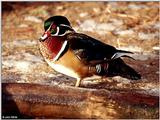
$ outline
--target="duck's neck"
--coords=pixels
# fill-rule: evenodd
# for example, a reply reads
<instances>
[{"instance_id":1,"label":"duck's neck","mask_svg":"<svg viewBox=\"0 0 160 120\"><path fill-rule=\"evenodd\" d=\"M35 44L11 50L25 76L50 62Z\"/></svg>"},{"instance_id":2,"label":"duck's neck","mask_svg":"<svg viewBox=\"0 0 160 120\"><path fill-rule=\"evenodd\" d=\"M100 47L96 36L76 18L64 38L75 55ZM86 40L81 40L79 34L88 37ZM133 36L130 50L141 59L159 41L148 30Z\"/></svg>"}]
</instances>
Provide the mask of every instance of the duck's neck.
<instances>
[{"instance_id":1,"label":"duck's neck","mask_svg":"<svg viewBox=\"0 0 160 120\"><path fill-rule=\"evenodd\" d=\"M61 37L50 37L46 40L44 42L45 46L47 47L48 51L51 55L50 57L53 59L58 55L61 50L62 47L64 43L64 37L60 36Z\"/></svg>"}]
</instances>

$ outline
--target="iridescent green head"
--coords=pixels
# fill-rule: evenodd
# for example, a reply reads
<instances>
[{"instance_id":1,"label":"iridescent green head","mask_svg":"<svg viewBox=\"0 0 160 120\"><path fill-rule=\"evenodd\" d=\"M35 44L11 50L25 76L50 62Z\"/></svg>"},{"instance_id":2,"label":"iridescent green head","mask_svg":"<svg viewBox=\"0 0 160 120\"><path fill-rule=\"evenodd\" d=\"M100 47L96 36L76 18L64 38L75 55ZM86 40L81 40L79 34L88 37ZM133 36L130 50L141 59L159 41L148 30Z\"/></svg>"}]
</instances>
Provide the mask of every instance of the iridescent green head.
<instances>
[{"instance_id":1,"label":"iridescent green head","mask_svg":"<svg viewBox=\"0 0 160 120\"><path fill-rule=\"evenodd\" d=\"M44 28L45 32L40 39L40 41L44 41L48 36L61 36L66 35L64 34L68 31L74 31L70 24L70 23L66 17L62 16L55 16L48 18L44 23Z\"/></svg>"}]
</instances>

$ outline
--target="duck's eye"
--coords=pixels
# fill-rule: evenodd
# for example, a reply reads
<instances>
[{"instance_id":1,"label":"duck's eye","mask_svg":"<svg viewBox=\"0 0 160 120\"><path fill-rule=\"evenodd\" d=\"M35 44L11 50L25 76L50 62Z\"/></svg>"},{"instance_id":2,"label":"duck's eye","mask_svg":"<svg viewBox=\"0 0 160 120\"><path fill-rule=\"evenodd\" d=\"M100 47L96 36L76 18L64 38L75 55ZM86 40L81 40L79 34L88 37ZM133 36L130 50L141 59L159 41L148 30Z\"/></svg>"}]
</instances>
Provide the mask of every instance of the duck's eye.
<instances>
[{"instance_id":1,"label":"duck's eye","mask_svg":"<svg viewBox=\"0 0 160 120\"><path fill-rule=\"evenodd\" d=\"M55 28L54 30L53 28L51 31L51 34L55 34L56 32Z\"/></svg>"}]
</instances>

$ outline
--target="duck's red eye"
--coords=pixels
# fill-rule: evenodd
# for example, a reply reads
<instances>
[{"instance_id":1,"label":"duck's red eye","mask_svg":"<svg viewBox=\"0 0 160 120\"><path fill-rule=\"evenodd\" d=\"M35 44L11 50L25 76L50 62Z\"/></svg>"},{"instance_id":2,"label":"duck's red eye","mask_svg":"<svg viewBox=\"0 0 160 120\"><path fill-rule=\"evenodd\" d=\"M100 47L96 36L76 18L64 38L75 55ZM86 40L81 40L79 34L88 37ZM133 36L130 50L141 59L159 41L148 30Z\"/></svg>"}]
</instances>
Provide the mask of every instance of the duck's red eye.
<instances>
[{"instance_id":1,"label":"duck's red eye","mask_svg":"<svg viewBox=\"0 0 160 120\"><path fill-rule=\"evenodd\" d=\"M57 28L56 27L56 25L54 24L50 27L53 29Z\"/></svg>"}]
</instances>

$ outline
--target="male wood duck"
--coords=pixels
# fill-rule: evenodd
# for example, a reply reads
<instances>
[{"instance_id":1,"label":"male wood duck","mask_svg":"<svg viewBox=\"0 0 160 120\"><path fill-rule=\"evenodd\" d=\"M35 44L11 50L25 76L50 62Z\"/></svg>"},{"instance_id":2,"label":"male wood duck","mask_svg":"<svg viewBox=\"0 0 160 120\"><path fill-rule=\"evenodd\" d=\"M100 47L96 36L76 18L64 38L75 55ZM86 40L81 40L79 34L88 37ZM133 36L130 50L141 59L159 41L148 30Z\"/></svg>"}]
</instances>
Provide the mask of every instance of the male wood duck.
<instances>
[{"instance_id":1,"label":"male wood duck","mask_svg":"<svg viewBox=\"0 0 160 120\"><path fill-rule=\"evenodd\" d=\"M74 86L79 86L81 80L87 77L90 77L94 75L110 77L116 76L120 76L133 80L137 80L141 78L141 75L139 74L132 68L126 64L124 62L121 58L122 57L129 57L128 54L132 54L132 52L120 50L118 50L114 47L101 42L87 35L75 32L67 18L63 16L54 16L49 18L45 21L44 26L45 31L41 38L39 39L40 43L40 50L46 62L55 70L59 72L69 76L77 79L76 85Z\"/></svg>"}]
</instances>

